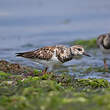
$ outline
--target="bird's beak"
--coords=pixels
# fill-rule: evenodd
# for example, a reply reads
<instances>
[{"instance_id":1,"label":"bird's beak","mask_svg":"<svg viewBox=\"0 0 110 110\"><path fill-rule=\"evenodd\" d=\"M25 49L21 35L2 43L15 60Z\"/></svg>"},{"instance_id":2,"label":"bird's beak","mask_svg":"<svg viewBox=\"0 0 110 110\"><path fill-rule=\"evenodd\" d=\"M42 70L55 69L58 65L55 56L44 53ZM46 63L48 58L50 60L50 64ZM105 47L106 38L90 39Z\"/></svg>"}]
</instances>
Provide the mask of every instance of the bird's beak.
<instances>
[{"instance_id":1,"label":"bird's beak","mask_svg":"<svg viewBox=\"0 0 110 110\"><path fill-rule=\"evenodd\" d=\"M83 55L90 57L92 57L90 55L84 52Z\"/></svg>"}]
</instances>

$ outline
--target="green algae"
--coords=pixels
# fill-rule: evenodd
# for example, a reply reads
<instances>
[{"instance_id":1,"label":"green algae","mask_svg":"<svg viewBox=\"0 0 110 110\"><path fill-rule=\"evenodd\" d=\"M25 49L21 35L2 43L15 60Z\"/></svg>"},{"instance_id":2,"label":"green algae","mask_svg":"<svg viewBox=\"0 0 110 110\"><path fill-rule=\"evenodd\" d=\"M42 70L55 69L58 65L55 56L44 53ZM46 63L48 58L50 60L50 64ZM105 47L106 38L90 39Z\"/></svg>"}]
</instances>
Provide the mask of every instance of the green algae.
<instances>
[{"instance_id":1,"label":"green algae","mask_svg":"<svg viewBox=\"0 0 110 110\"><path fill-rule=\"evenodd\" d=\"M80 45L84 46L85 49L97 48L96 41L95 37L94 39L86 40L78 40L71 42L67 43L71 46L74 45Z\"/></svg>"},{"instance_id":2,"label":"green algae","mask_svg":"<svg viewBox=\"0 0 110 110\"><path fill-rule=\"evenodd\" d=\"M0 71L0 76L8 76L12 74L8 74L4 72Z\"/></svg>"},{"instance_id":3,"label":"green algae","mask_svg":"<svg viewBox=\"0 0 110 110\"><path fill-rule=\"evenodd\" d=\"M80 86L88 87L89 86L91 88L98 88L105 87L109 87L109 84L107 80L101 79L79 79L78 78L77 83L79 83Z\"/></svg>"},{"instance_id":4,"label":"green algae","mask_svg":"<svg viewBox=\"0 0 110 110\"><path fill-rule=\"evenodd\" d=\"M3 110L20 110L18 109L27 110L52 110L77 110L88 110L89 107L89 110L97 109L98 110L103 110L102 107L105 103L107 106L105 106L106 110L109 110L109 99L110 95L108 94L109 88L109 83L107 80L101 79L74 79L74 77L65 74L59 75L51 74L45 74L47 75L39 76L34 76L36 77L29 76L22 79L16 80L16 81L13 79L10 80L17 83L3 84L4 82L0 85L0 109ZM106 100L102 100L105 99L106 97Z\"/></svg>"},{"instance_id":5,"label":"green algae","mask_svg":"<svg viewBox=\"0 0 110 110\"><path fill-rule=\"evenodd\" d=\"M24 74L18 74L18 68L16 73L16 70L15 73L16 74L8 72L5 67L5 71L7 71L7 73L1 71L0 74L0 110L89 110L109 110L110 108L110 101L109 103L110 95L110 84L107 80L101 79L76 79L74 78L76 77L65 74L57 74L53 73L49 74L44 74L44 75L40 73L41 71L35 69L35 70L27 71L23 70ZM92 71L103 71L103 69L96 68L95 70L94 70L93 66L83 70L83 72L88 72L88 73ZM21 71L21 67L20 67L20 73ZM33 75L31 72L33 71Z\"/></svg>"}]
</instances>

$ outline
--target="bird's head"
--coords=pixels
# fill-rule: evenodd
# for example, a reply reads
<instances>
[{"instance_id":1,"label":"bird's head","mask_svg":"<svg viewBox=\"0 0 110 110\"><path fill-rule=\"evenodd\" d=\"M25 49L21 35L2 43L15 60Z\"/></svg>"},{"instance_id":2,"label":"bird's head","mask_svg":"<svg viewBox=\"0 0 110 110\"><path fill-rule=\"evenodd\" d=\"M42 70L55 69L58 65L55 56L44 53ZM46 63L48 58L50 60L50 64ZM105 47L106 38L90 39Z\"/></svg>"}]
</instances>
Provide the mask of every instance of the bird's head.
<instances>
[{"instance_id":1,"label":"bird's head","mask_svg":"<svg viewBox=\"0 0 110 110\"><path fill-rule=\"evenodd\" d=\"M79 56L84 55L90 57L90 55L86 53L83 47L79 45L73 45L75 46L71 46L70 48L72 55Z\"/></svg>"}]
</instances>

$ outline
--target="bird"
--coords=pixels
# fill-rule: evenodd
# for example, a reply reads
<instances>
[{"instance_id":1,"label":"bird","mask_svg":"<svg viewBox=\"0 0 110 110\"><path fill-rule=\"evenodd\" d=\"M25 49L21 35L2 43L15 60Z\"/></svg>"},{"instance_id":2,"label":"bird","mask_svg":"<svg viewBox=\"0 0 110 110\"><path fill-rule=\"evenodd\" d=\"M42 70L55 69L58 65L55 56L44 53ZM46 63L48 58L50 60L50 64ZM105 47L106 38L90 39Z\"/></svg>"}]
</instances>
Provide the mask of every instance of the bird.
<instances>
[{"instance_id":1,"label":"bird","mask_svg":"<svg viewBox=\"0 0 110 110\"><path fill-rule=\"evenodd\" d=\"M108 70L107 59L109 58L110 54L110 33L107 33L99 35L96 41L97 45L100 49L103 55L104 67L107 72Z\"/></svg>"},{"instance_id":2,"label":"bird","mask_svg":"<svg viewBox=\"0 0 110 110\"><path fill-rule=\"evenodd\" d=\"M75 58L75 56L80 56L84 55L90 57L90 55L85 52L83 47L79 45L75 45L70 47L67 47L63 45L57 45L55 46L47 46L40 48L39 48L35 50L30 51L21 53L16 53L16 56L19 57L23 57L31 60L38 63L43 65L45 68L42 72L43 74L47 73L47 69L50 73L53 69L54 65L58 64L62 64Z\"/></svg>"}]
</instances>

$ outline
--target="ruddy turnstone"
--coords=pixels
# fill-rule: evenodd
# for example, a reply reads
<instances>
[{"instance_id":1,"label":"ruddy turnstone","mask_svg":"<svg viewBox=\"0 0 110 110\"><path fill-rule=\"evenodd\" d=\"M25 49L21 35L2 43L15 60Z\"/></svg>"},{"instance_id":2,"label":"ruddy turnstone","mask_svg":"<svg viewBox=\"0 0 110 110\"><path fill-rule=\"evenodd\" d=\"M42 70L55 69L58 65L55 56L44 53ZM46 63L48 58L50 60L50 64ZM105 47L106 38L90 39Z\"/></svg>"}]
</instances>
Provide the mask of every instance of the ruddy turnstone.
<instances>
[{"instance_id":1,"label":"ruddy turnstone","mask_svg":"<svg viewBox=\"0 0 110 110\"><path fill-rule=\"evenodd\" d=\"M103 57L104 62L104 66L105 70L108 70L108 66L106 62L107 59L110 58L109 56L110 54L110 33L105 34L99 35L99 37L97 39L97 44L101 51L102 51L104 58Z\"/></svg>"},{"instance_id":2,"label":"ruddy turnstone","mask_svg":"<svg viewBox=\"0 0 110 110\"><path fill-rule=\"evenodd\" d=\"M44 73L48 72L47 71L48 68L48 71L52 71L53 67L55 64L59 64L60 62L60 64L71 60L76 56L84 55L87 56L91 56L86 53L85 52L83 47L79 45L72 46L69 48L66 47L62 45L58 45L56 46L51 46L40 48L36 50L22 53L16 53L16 56L18 56L30 59L38 63L42 64L46 67L43 72Z\"/></svg>"}]
</instances>

